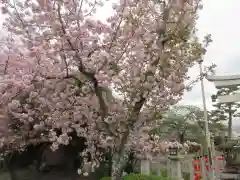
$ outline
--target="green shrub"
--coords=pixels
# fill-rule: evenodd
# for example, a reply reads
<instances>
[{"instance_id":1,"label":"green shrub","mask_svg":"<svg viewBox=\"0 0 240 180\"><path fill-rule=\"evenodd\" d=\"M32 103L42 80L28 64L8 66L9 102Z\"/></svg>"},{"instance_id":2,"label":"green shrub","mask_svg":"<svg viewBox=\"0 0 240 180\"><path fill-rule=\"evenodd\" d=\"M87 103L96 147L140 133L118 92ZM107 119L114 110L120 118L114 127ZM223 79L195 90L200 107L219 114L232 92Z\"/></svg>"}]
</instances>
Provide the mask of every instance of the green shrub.
<instances>
[{"instance_id":1,"label":"green shrub","mask_svg":"<svg viewBox=\"0 0 240 180\"><path fill-rule=\"evenodd\" d=\"M160 177L155 175L151 175L137 174L130 174L126 176L125 175L124 180L166 180L170 179L166 177L161 177L163 176Z\"/></svg>"},{"instance_id":2,"label":"green shrub","mask_svg":"<svg viewBox=\"0 0 240 180\"><path fill-rule=\"evenodd\" d=\"M111 177L104 177L102 178L100 179L102 180L111 180Z\"/></svg>"},{"instance_id":3,"label":"green shrub","mask_svg":"<svg viewBox=\"0 0 240 180\"><path fill-rule=\"evenodd\" d=\"M165 177L160 177L155 175L151 175L137 174L130 174L126 176L125 175L124 180L169 180L169 178ZM111 180L111 177L105 177L100 180Z\"/></svg>"},{"instance_id":4,"label":"green shrub","mask_svg":"<svg viewBox=\"0 0 240 180\"><path fill-rule=\"evenodd\" d=\"M190 173L182 172L183 179L186 180L191 180L190 177ZM161 169L161 177L168 177L167 173L167 169ZM157 172L156 171L152 171L151 174L153 175L157 175Z\"/></svg>"},{"instance_id":5,"label":"green shrub","mask_svg":"<svg viewBox=\"0 0 240 180\"><path fill-rule=\"evenodd\" d=\"M152 170L151 173L151 175L157 175L157 171L156 170Z\"/></svg>"},{"instance_id":6,"label":"green shrub","mask_svg":"<svg viewBox=\"0 0 240 180\"><path fill-rule=\"evenodd\" d=\"M167 173L167 169L161 169L161 176L163 177L167 177L168 176Z\"/></svg>"},{"instance_id":7,"label":"green shrub","mask_svg":"<svg viewBox=\"0 0 240 180\"><path fill-rule=\"evenodd\" d=\"M159 170L161 171L161 176L163 177L167 177L167 169L163 169ZM154 169L151 173L151 175L157 175L157 171L155 170Z\"/></svg>"}]
</instances>

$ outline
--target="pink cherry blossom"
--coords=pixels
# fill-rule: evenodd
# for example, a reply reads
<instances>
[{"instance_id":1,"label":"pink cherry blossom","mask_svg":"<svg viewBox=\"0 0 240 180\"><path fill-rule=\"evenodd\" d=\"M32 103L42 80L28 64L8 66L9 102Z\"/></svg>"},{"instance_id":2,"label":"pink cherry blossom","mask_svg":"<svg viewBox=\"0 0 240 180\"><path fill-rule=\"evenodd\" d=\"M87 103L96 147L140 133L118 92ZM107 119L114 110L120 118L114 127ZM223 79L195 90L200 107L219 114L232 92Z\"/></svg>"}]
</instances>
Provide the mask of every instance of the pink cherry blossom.
<instances>
[{"instance_id":1,"label":"pink cherry blossom","mask_svg":"<svg viewBox=\"0 0 240 180\"><path fill-rule=\"evenodd\" d=\"M7 136L3 135L1 142L1 146L18 149L35 142L49 141L53 143L53 149L57 148L60 144L67 145L71 139L70 132L75 131L80 136L86 138L87 142L85 151L91 153L95 168L99 162L101 154L98 148L112 148L114 153L113 174L113 180L116 180L122 165L122 159L128 151L142 152L147 157L151 157L154 153L165 152L164 144L150 137L149 133L151 129L161 124L156 115L163 112L170 106L177 103L181 98L185 87L184 83L188 69L194 65L204 52L201 44L197 41L194 33L198 7L200 0L193 0L191 6L183 0L171 1L164 3L151 0L121 0L113 5L114 13L110 15L106 23L97 19L95 13L104 1L69 1L41 0L34 1L24 0L1 1L1 8L6 19L3 24L4 29L10 34L2 38L1 53L1 63L2 71L0 93L0 101L5 113L6 121L12 124L19 122L20 126L17 133L10 128ZM56 134L55 129L59 128L63 134Z\"/></svg>"}]
</instances>

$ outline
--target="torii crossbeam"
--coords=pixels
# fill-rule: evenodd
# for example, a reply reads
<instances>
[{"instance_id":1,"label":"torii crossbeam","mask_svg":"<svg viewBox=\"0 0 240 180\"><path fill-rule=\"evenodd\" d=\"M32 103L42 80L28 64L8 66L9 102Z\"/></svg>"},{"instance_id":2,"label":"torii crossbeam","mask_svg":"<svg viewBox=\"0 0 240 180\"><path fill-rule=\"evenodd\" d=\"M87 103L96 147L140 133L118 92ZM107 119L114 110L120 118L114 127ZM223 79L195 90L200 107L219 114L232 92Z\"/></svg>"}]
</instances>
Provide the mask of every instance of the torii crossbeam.
<instances>
[{"instance_id":1,"label":"torii crossbeam","mask_svg":"<svg viewBox=\"0 0 240 180\"><path fill-rule=\"evenodd\" d=\"M240 86L240 75L231 75L227 76L208 76L205 78L209 81L214 83L216 88L233 87L235 87ZM240 93L236 93L236 94L229 95L225 95L219 96L218 97L220 103L225 103L240 102Z\"/></svg>"}]
</instances>

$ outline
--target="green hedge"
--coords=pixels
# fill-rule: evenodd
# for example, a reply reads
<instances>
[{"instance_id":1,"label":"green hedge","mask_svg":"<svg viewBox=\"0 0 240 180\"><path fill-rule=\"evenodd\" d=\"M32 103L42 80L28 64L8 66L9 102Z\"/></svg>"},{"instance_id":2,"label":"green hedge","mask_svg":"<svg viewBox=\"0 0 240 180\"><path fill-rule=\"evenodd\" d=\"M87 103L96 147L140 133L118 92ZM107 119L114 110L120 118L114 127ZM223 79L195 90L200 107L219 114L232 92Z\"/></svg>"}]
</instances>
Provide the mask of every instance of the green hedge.
<instances>
[{"instance_id":1,"label":"green hedge","mask_svg":"<svg viewBox=\"0 0 240 180\"><path fill-rule=\"evenodd\" d=\"M99 180L111 180L111 177L104 177Z\"/></svg>"},{"instance_id":2,"label":"green hedge","mask_svg":"<svg viewBox=\"0 0 240 180\"><path fill-rule=\"evenodd\" d=\"M124 180L169 180L169 178L165 177L160 177L155 175L151 175L137 174L130 174L126 176L125 175ZM105 177L100 180L111 180L111 177Z\"/></svg>"},{"instance_id":3,"label":"green hedge","mask_svg":"<svg viewBox=\"0 0 240 180\"><path fill-rule=\"evenodd\" d=\"M190 178L190 173L182 172L183 179L186 180L193 180L191 179ZM161 176L164 177L168 177L167 173L167 169L161 169ZM153 175L157 175L157 172L156 171L152 171L151 174Z\"/></svg>"}]
</instances>

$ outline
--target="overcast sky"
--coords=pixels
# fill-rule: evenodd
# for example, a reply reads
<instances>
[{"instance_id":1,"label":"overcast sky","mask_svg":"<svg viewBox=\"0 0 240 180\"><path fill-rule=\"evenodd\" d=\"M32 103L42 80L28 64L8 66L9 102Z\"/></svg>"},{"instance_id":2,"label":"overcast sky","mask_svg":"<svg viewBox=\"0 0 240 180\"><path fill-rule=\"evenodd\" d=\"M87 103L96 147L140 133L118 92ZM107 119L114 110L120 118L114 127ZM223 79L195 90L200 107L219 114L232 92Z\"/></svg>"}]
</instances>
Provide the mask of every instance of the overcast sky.
<instances>
[{"instance_id":1,"label":"overcast sky","mask_svg":"<svg viewBox=\"0 0 240 180\"><path fill-rule=\"evenodd\" d=\"M201 37L208 33L212 34L213 42L208 49L205 57L204 58L204 63L207 64L215 63L217 65L216 72L217 75L240 74L240 21L237 20L240 16L240 0L230 0L226 1L222 0L204 0L204 9L200 13L200 17L197 26L199 30L199 36ZM182 103L187 104L191 104L202 105L202 99L201 94L200 83L194 87L192 91L185 93ZM207 106L211 109L211 95L216 91L212 83L205 81L205 92L207 100ZM196 76L198 71L195 67L190 71L190 75ZM234 124L240 124L240 121L235 120Z\"/></svg>"}]
</instances>

